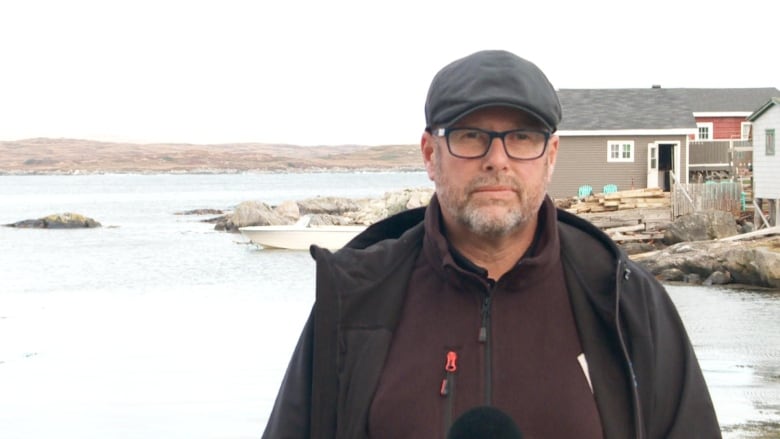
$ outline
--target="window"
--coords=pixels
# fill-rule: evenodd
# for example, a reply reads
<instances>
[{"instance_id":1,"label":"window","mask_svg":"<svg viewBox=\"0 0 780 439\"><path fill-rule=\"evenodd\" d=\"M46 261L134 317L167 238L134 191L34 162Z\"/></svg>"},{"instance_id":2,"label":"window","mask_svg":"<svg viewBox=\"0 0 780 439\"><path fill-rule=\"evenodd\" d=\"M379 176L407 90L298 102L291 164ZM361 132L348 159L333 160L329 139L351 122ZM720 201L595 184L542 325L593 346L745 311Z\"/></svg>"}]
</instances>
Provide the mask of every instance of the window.
<instances>
[{"instance_id":1,"label":"window","mask_svg":"<svg viewBox=\"0 0 780 439\"><path fill-rule=\"evenodd\" d=\"M696 124L698 129L697 136L697 140L713 140L713 122L700 122Z\"/></svg>"},{"instance_id":2,"label":"window","mask_svg":"<svg viewBox=\"0 0 780 439\"><path fill-rule=\"evenodd\" d=\"M767 129L765 132L765 140L766 156L775 156L775 129Z\"/></svg>"},{"instance_id":3,"label":"window","mask_svg":"<svg viewBox=\"0 0 780 439\"><path fill-rule=\"evenodd\" d=\"M741 135L740 139L743 140L749 140L751 137L751 131L752 123L750 122L741 122Z\"/></svg>"},{"instance_id":4,"label":"window","mask_svg":"<svg viewBox=\"0 0 780 439\"><path fill-rule=\"evenodd\" d=\"M649 149L650 159L650 169L657 169L657 146L654 146Z\"/></svg>"},{"instance_id":5,"label":"window","mask_svg":"<svg viewBox=\"0 0 780 439\"><path fill-rule=\"evenodd\" d=\"M621 140L619 141L608 141L608 153L607 162L634 162L634 141Z\"/></svg>"}]
</instances>

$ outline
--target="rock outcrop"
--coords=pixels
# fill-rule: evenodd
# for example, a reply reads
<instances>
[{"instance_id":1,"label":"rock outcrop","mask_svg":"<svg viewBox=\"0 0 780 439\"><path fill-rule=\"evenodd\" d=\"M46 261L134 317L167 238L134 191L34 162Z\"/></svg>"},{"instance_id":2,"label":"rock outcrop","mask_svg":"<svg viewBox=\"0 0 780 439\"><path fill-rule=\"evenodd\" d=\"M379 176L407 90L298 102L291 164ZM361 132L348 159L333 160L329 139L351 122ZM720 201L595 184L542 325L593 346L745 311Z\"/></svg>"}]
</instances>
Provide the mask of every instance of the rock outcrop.
<instances>
[{"instance_id":1,"label":"rock outcrop","mask_svg":"<svg viewBox=\"0 0 780 439\"><path fill-rule=\"evenodd\" d=\"M291 222L289 218L275 211L274 208L265 203L258 201L244 201L235 207L234 211L230 214L224 216L216 224L215 229L233 232L238 232L239 227L254 226L277 225L291 224Z\"/></svg>"},{"instance_id":2,"label":"rock outcrop","mask_svg":"<svg viewBox=\"0 0 780 439\"><path fill-rule=\"evenodd\" d=\"M318 197L297 201L286 201L274 207L260 201L247 201L237 205L233 213L208 221L217 223L214 229L237 232L239 227L267 225L285 225L294 223L304 216L309 216L309 225L350 225L354 224L369 225L389 216L404 210L427 205L433 193L433 189L426 188L422 189L409 189L386 193L383 197L374 199L355 199L336 197Z\"/></svg>"},{"instance_id":3,"label":"rock outcrop","mask_svg":"<svg viewBox=\"0 0 780 439\"><path fill-rule=\"evenodd\" d=\"M671 245L681 242L710 240L723 238L735 235L739 233L734 216L729 212L713 210L709 210L681 216L668 226L664 235L664 244Z\"/></svg>"},{"instance_id":4,"label":"rock outcrop","mask_svg":"<svg viewBox=\"0 0 780 439\"><path fill-rule=\"evenodd\" d=\"M775 288L780 288L780 235L763 239L747 240L719 241L715 240L677 243L662 250L632 256L633 259L648 269L662 281L680 281L713 285L732 283Z\"/></svg>"},{"instance_id":5,"label":"rock outcrop","mask_svg":"<svg viewBox=\"0 0 780 439\"><path fill-rule=\"evenodd\" d=\"M102 226L99 222L93 219L80 214L67 212L68 213L54 214L42 218L25 220L10 224L6 224L7 227L25 228L56 229L96 228Z\"/></svg>"}]
</instances>

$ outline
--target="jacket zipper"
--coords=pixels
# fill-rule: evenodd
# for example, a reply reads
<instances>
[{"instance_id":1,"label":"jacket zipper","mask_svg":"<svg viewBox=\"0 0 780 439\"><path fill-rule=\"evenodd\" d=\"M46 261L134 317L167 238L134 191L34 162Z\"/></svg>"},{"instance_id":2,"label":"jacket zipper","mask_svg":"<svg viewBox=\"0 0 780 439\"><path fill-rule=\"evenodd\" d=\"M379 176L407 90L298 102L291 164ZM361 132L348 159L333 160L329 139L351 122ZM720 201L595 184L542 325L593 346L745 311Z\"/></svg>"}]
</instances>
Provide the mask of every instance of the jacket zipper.
<instances>
[{"instance_id":1,"label":"jacket zipper","mask_svg":"<svg viewBox=\"0 0 780 439\"><path fill-rule=\"evenodd\" d=\"M445 398L444 417L444 430L446 436L452 423L452 418L456 387L455 384L455 375L457 371L457 352L453 350L449 350L446 354L445 370L445 374L440 387L440 395Z\"/></svg>"},{"instance_id":2,"label":"jacket zipper","mask_svg":"<svg viewBox=\"0 0 780 439\"><path fill-rule=\"evenodd\" d=\"M623 355L629 370L631 383L631 391L634 402L633 403L636 439L644 439L643 417L640 405L640 398L638 392L638 385L632 362L625 341L624 336L620 322L620 301L622 280L629 280L631 270L624 266L623 261L619 259L616 273L618 277L616 284L615 321L618 337ZM623 279L620 279L622 273Z\"/></svg>"},{"instance_id":3,"label":"jacket zipper","mask_svg":"<svg viewBox=\"0 0 780 439\"><path fill-rule=\"evenodd\" d=\"M491 354L490 331L490 320L491 300L492 294L489 290L482 301L481 316L481 327L479 331L478 342L484 346L485 382L485 389L484 400L485 405L492 405L492 367Z\"/></svg>"}]
</instances>

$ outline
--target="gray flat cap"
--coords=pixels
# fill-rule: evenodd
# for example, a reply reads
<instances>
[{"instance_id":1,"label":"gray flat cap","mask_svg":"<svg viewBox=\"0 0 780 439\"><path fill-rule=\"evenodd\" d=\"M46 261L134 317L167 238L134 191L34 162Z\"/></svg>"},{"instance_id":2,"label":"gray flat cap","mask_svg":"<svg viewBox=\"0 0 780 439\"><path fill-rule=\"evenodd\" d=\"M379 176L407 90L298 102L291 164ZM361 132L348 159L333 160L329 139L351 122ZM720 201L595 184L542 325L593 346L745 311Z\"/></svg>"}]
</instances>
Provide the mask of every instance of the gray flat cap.
<instances>
[{"instance_id":1,"label":"gray flat cap","mask_svg":"<svg viewBox=\"0 0 780 439\"><path fill-rule=\"evenodd\" d=\"M520 109L534 116L554 133L562 118L561 106L556 92L544 73L534 64L507 51L491 50L477 52L455 61L446 66L437 73L430 86L425 106L426 122L426 129L430 130L436 126L448 126L468 114L478 109L493 106L505 106Z\"/></svg>"}]
</instances>

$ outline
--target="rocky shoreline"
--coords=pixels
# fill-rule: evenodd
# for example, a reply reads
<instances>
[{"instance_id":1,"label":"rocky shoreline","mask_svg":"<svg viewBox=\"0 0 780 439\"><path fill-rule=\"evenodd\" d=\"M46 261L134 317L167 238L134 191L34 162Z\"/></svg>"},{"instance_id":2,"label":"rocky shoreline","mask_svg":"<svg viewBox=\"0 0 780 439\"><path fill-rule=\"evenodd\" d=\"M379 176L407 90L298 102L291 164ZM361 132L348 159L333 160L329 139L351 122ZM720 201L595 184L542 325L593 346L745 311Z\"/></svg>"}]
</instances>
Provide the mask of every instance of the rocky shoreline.
<instances>
[{"instance_id":1,"label":"rocky shoreline","mask_svg":"<svg viewBox=\"0 0 780 439\"><path fill-rule=\"evenodd\" d=\"M682 242L658 251L632 255L632 259L644 266L663 282L681 282L693 284L714 285L734 284L748 286L780 289L780 235L737 240L715 240Z\"/></svg>"},{"instance_id":2,"label":"rocky shoreline","mask_svg":"<svg viewBox=\"0 0 780 439\"><path fill-rule=\"evenodd\" d=\"M681 282L706 285L734 285L780 289L780 231L742 233L734 217L727 213L711 211L681 217L665 226L664 239L651 242L627 242L619 244L631 258L645 267L663 282ZM357 199L334 197L319 197L296 201L287 201L275 206L259 201L246 201L239 204L230 212L208 209L173 213L179 215L212 216L202 221L214 224L216 230L238 233L240 227L293 224L305 215L311 225L369 225L401 211L427 205L433 193L430 187L389 192L378 198ZM50 215L44 218L24 220L4 226L24 228L85 228L100 227L100 222L76 213Z\"/></svg>"},{"instance_id":3,"label":"rocky shoreline","mask_svg":"<svg viewBox=\"0 0 780 439\"><path fill-rule=\"evenodd\" d=\"M714 285L734 284L753 287L780 288L780 232L763 236L744 234L742 227L730 213L711 211L682 217L658 229L664 230L664 239L651 242L625 242L619 244L630 257L645 267L664 282L686 282L691 284ZM274 207L258 201L249 201L239 204L233 212L205 220L215 224L215 229L236 233L240 227L251 226L294 224L301 216L309 215L311 225L333 225L370 224L403 210L426 205L434 191L430 189L407 189L402 191L388 193L377 199L352 199L332 197L321 197L298 201L288 201ZM744 239L725 241L734 237L742 237Z\"/></svg>"}]
</instances>

